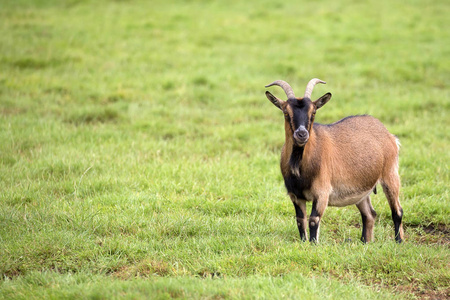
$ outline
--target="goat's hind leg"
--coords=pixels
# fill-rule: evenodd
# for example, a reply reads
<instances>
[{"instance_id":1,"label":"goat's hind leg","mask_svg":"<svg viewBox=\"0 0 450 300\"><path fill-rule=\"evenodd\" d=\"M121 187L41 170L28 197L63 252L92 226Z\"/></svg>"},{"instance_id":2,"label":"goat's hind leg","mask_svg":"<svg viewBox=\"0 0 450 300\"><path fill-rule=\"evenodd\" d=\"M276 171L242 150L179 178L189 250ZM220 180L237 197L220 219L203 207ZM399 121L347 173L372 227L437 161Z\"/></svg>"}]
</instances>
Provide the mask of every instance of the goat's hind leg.
<instances>
[{"instance_id":1,"label":"goat's hind leg","mask_svg":"<svg viewBox=\"0 0 450 300\"><path fill-rule=\"evenodd\" d=\"M395 233L395 239L397 243L401 243L403 241L404 235L402 223L403 211L399 201L400 179L398 172L395 167L392 171L382 178L381 184L383 188L384 193L389 203L392 214L392 218L394 223Z\"/></svg>"},{"instance_id":2,"label":"goat's hind leg","mask_svg":"<svg viewBox=\"0 0 450 300\"><path fill-rule=\"evenodd\" d=\"M371 242L373 239L373 231L376 215L377 215L371 203L370 196L368 195L365 197L357 204L356 205L360 212L362 217L362 221L363 223L361 241L365 243L367 242Z\"/></svg>"}]
</instances>

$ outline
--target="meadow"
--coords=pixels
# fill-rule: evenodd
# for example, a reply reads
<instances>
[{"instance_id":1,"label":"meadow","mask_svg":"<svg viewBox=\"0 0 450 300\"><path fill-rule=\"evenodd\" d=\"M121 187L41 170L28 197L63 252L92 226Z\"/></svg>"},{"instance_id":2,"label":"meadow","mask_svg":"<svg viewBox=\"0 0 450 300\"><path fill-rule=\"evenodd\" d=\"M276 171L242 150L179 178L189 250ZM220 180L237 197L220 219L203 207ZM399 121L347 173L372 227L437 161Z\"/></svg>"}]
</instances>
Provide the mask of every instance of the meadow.
<instances>
[{"instance_id":1,"label":"meadow","mask_svg":"<svg viewBox=\"0 0 450 300\"><path fill-rule=\"evenodd\" d=\"M82 298L93 299L141 298L270 299L351 299L420 298L443 299L450 296L450 204L449 200L450 124L450 4L444 1L419 0L319 1L181 1L1 0L0 13L0 299ZM400 169L402 184L400 200L404 211L405 243L396 244L390 210L382 190L371 199L377 214L374 243L361 244L361 217L356 207L328 208L321 224L320 244L313 245L299 241L293 205L287 197L279 167L280 150L284 142L283 115L265 98L265 85L279 78L288 81L299 95L313 76L328 82L315 88L313 98L330 91L334 98L316 114L316 123L331 123L351 114L371 114L379 119L401 140ZM284 98L282 90L270 89L274 94Z\"/></svg>"}]
</instances>

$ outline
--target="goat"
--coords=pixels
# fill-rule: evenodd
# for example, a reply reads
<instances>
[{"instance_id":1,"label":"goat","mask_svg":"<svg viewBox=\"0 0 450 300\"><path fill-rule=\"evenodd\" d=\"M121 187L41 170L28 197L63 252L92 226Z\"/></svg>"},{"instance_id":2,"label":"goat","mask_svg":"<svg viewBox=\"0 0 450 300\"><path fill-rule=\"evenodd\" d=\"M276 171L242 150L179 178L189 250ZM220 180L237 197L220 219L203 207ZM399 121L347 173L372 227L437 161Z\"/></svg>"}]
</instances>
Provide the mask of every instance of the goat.
<instances>
[{"instance_id":1,"label":"goat","mask_svg":"<svg viewBox=\"0 0 450 300\"><path fill-rule=\"evenodd\" d=\"M368 115L349 116L334 123L325 125L314 123L316 111L331 99L331 93L327 93L313 102L310 98L314 87L318 83L326 84L322 80L315 78L308 82L303 98L295 97L293 90L287 82L278 80L266 86L266 88L275 85L283 89L288 98L285 102L266 90L266 97L285 114L285 143L282 149L280 166L286 189L295 208L297 225L302 242L307 239L306 229L307 225L306 201L312 201L312 208L309 220L310 242L318 242L320 222L327 206L336 206L340 207L355 204L361 213L363 223L361 240L365 243L372 241L376 213L371 203L370 196L372 191L376 193L376 185L380 183L390 206L395 229L395 240L400 244L403 239L403 230L402 223L403 211L399 201L400 178L398 172L399 141L396 136L392 135L378 119Z\"/></svg>"}]
</instances>

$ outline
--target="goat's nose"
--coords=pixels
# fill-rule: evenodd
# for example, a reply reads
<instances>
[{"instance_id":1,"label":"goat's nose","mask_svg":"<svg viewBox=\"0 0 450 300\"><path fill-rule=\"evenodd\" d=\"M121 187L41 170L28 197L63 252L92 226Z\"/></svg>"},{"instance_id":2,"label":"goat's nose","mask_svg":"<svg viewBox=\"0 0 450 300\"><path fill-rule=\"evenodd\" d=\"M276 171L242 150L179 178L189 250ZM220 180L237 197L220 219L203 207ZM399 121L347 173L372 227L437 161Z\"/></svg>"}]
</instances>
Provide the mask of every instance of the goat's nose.
<instances>
[{"instance_id":1,"label":"goat's nose","mask_svg":"<svg viewBox=\"0 0 450 300\"><path fill-rule=\"evenodd\" d=\"M297 130L295 133L296 137L301 138L306 138L308 134L309 133L305 130Z\"/></svg>"},{"instance_id":2,"label":"goat's nose","mask_svg":"<svg viewBox=\"0 0 450 300\"><path fill-rule=\"evenodd\" d=\"M308 135L308 131L302 126L295 131L295 135L300 138L306 138Z\"/></svg>"},{"instance_id":3,"label":"goat's nose","mask_svg":"<svg viewBox=\"0 0 450 300\"><path fill-rule=\"evenodd\" d=\"M305 142L307 141L309 137L309 133L308 132L304 126L299 127L294 133L294 137L297 141L301 142Z\"/></svg>"}]
</instances>

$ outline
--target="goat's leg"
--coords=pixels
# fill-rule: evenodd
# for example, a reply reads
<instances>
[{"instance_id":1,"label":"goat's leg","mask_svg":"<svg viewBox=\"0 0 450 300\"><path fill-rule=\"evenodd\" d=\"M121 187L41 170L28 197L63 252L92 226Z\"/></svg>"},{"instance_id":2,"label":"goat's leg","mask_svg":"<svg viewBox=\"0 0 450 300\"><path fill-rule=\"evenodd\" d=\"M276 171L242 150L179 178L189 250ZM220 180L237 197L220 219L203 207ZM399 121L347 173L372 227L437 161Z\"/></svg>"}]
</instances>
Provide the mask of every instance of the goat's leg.
<instances>
[{"instance_id":1,"label":"goat's leg","mask_svg":"<svg viewBox=\"0 0 450 300\"><path fill-rule=\"evenodd\" d=\"M393 222L394 222L395 234L395 239L397 243L401 243L404 237L403 228L402 224L403 210L400 204L399 200L400 178L398 174L397 168L393 168L393 170L383 177L381 184L383 188L384 193L389 203L391 209Z\"/></svg>"},{"instance_id":2,"label":"goat's leg","mask_svg":"<svg viewBox=\"0 0 450 300\"><path fill-rule=\"evenodd\" d=\"M319 242L319 231L320 221L327 206L327 201L328 197L324 198L326 199L320 198L317 200L313 201L311 214L309 219L310 241L311 242Z\"/></svg>"},{"instance_id":3,"label":"goat's leg","mask_svg":"<svg viewBox=\"0 0 450 300\"><path fill-rule=\"evenodd\" d=\"M361 241L365 243L367 242L371 242L373 239L373 229L375 221L376 215L377 215L371 203L370 196L368 195L364 198L357 204L356 205L360 212L362 217L363 226L362 231Z\"/></svg>"},{"instance_id":4,"label":"goat's leg","mask_svg":"<svg viewBox=\"0 0 450 300\"><path fill-rule=\"evenodd\" d=\"M289 194L290 198L294 205L296 214L296 219L299 232L301 241L305 241L307 239L307 235L306 231L307 225L306 204L306 202L307 201L298 199L294 194Z\"/></svg>"}]
</instances>

